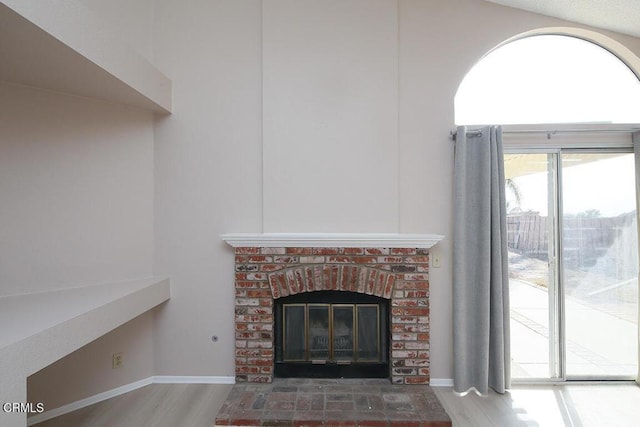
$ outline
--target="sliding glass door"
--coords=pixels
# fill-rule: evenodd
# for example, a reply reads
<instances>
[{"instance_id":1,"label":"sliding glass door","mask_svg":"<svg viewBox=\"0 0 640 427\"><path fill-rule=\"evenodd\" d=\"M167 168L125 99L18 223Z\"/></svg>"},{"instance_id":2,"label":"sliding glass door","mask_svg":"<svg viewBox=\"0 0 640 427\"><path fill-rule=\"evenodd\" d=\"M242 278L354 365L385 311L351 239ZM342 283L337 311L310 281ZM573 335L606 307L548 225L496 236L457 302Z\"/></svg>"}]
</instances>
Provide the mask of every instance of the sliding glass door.
<instances>
[{"instance_id":1,"label":"sliding glass door","mask_svg":"<svg viewBox=\"0 0 640 427\"><path fill-rule=\"evenodd\" d=\"M562 154L562 253L566 355L566 377L632 377L637 373L638 282L637 223L635 191L634 159L632 153L570 152Z\"/></svg>"},{"instance_id":2,"label":"sliding glass door","mask_svg":"<svg viewBox=\"0 0 640 427\"><path fill-rule=\"evenodd\" d=\"M511 313L512 371L513 379L607 379L635 377L637 372L638 284L637 222L633 154L624 152L554 150L505 154Z\"/></svg>"},{"instance_id":3,"label":"sliding glass door","mask_svg":"<svg viewBox=\"0 0 640 427\"><path fill-rule=\"evenodd\" d=\"M558 283L555 266L556 252L556 187L556 157L553 153L538 152L532 153L505 154L505 165L510 289L512 378L556 378L560 376L559 352Z\"/></svg>"}]
</instances>

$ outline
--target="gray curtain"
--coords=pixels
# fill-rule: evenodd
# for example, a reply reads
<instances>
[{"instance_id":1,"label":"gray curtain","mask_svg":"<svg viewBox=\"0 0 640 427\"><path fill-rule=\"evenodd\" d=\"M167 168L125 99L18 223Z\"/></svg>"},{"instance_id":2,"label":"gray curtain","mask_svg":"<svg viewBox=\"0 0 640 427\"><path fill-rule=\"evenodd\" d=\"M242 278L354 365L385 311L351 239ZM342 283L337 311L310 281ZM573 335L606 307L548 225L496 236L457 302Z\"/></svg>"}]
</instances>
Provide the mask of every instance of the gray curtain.
<instances>
[{"instance_id":1,"label":"gray curtain","mask_svg":"<svg viewBox=\"0 0 640 427\"><path fill-rule=\"evenodd\" d=\"M632 135L633 147L635 162L636 186L636 215L640 215L640 132L633 132ZM640 384L640 351L638 353L638 368L639 370L636 377L636 382ZM638 226L639 246L640 244L640 220L637 221ZM638 349L640 350L640 328L638 330ZM640 319L640 310L637 315ZM640 309L640 300L639 302L639 311ZM640 247L639 252L640 254Z\"/></svg>"},{"instance_id":2,"label":"gray curtain","mask_svg":"<svg viewBox=\"0 0 640 427\"><path fill-rule=\"evenodd\" d=\"M472 389L481 394L487 394L489 387L500 393L504 393L510 383L509 312L504 170L501 127L493 126L471 131L462 126L457 129L455 145L454 178L453 280L453 312L454 390L459 393L465 393Z\"/></svg>"}]
</instances>

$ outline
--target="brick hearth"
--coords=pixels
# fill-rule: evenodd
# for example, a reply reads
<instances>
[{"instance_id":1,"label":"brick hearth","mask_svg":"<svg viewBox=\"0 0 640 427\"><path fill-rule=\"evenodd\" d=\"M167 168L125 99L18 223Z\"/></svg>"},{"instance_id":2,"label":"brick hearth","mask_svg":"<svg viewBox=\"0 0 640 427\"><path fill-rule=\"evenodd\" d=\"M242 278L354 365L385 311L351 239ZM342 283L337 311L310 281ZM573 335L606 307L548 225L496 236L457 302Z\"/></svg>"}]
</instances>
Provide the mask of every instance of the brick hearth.
<instances>
[{"instance_id":1,"label":"brick hearth","mask_svg":"<svg viewBox=\"0 0 640 427\"><path fill-rule=\"evenodd\" d=\"M392 385L385 379L302 379L294 378L284 379L278 378L269 384L255 384L243 383L235 385L216 416L215 426L258 426L303 427L337 426L344 427L451 427L451 420L433 391L429 386L408 385Z\"/></svg>"},{"instance_id":2,"label":"brick hearth","mask_svg":"<svg viewBox=\"0 0 640 427\"><path fill-rule=\"evenodd\" d=\"M272 382L274 369L274 320L273 311L274 299L295 294L325 290L347 291L377 296L390 300L390 377L393 384L428 384L430 377L428 248L330 247L239 247L235 246L235 284L236 382Z\"/></svg>"}]
</instances>

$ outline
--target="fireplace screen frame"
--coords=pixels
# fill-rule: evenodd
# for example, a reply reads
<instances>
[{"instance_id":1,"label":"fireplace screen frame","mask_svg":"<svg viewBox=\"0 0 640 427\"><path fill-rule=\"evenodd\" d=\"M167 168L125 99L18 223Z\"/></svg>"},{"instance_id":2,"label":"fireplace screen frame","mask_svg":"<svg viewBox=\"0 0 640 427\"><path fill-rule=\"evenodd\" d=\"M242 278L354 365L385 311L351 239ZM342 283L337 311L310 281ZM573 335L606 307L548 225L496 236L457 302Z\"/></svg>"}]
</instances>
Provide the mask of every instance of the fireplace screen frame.
<instances>
[{"instance_id":1,"label":"fireplace screen frame","mask_svg":"<svg viewBox=\"0 0 640 427\"><path fill-rule=\"evenodd\" d=\"M275 300L275 362L274 373L276 377L349 378L389 378L389 372L389 300L371 295L340 291L318 291L310 293L299 294ZM360 325L358 321L359 309L375 307L377 318L375 345L378 357L374 359L360 356L359 339ZM316 357L311 354L313 337L310 331L310 310L326 308L326 357ZM334 334L335 312L351 308L352 329L350 342L346 345L353 351L351 357L337 357L336 342L345 342L344 333L339 337ZM303 339L303 348L289 353L286 347L287 324L286 317L288 309L297 309L297 319L303 319L303 331L299 330L294 334ZM304 313L298 312L301 307ZM294 358L291 353L296 353Z\"/></svg>"}]
</instances>

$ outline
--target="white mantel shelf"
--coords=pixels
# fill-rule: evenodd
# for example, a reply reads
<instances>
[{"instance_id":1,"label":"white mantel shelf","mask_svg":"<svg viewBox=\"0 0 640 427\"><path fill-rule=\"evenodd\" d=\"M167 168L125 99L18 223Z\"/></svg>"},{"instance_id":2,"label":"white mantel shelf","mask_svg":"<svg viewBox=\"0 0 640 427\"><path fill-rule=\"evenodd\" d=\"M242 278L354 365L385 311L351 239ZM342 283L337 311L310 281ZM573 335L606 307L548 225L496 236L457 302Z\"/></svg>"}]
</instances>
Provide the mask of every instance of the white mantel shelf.
<instances>
[{"instance_id":1,"label":"white mantel shelf","mask_svg":"<svg viewBox=\"0 0 640 427\"><path fill-rule=\"evenodd\" d=\"M221 234L222 240L233 247L359 247L372 248L376 247L393 248L430 248L443 239L444 235L430 234L357 233L261 233L255 234L247 233Z\"/></svg>"}]
</instances>

